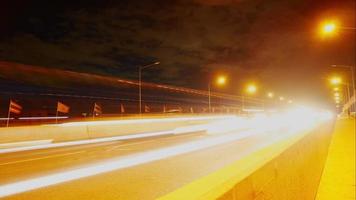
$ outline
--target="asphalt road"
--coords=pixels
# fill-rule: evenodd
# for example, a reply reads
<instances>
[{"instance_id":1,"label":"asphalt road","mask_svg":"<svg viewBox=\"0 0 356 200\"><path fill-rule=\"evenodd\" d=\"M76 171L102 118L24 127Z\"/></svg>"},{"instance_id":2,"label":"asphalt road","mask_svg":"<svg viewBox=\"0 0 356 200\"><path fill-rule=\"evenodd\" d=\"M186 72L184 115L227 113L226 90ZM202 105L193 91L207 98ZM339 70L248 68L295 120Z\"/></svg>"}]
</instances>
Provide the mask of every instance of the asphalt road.
<instances>
[{"instance_id":1,"label":"asphalt road","mask_svg":"<svg viewBox=\"0 0 356 200\"><path fill-rule=\"evenodd\" d=\"M0 154L0 193L4 186L9 184L18 183L24 180L30 180L25 187L41 183L33 181L37 178L74 170L83 170L90 165L92 171L104 169L102 173L87 175L83 178L75 178L69 181L47 186L24 192L16 192L12 195L3 198L8 199L93 199L154 199L174 190L198 178L208 174L268 144L273 144L274 140L280 138L285 134L283 129L268 131L246 130L228 132L219 134L209 134L203 132L175 135L169 135L151 138L118 141L66 147ZM120 168L120 159L126 159L126 162L135 162L132 158L143 159L157 156L156 160L148 160ZM105 171L103 163L112 163L112 169ZM50 177L57 180L64 177ZM172 151L182 153L171 154ZM85 173L92 173L86 169ZM221 142L213 144L216 140ZM179 147L179 149L169 149ZM14 188L22 188L18 186Z\"/></svg>"}]
</instances>

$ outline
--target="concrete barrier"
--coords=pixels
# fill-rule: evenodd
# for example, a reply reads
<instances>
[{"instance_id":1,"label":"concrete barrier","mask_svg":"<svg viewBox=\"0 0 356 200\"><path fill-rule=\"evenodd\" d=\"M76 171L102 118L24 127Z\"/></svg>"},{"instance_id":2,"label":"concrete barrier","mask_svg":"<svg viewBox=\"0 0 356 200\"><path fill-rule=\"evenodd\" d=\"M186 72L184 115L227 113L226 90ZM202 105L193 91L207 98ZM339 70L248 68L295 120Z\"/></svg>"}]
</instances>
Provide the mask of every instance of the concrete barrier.
<instances>
[{"instance_id":1,"label":"concrete barrier","mask_svg":"<svg viewBox=\"0 0 356 200\"><path fill-rule=\"evenodd\" d=\"M105 137L151 132L173 130L174 128L186 125L203 124L215 120L233 116L228 116L202 116L196 117L188 116L174 117L158 118L117 120L113 119L108 120L94 121L74 122L55 125L29 126L18 127L0 128L0 143L9 143L36 140L44 140L51 139L55 142L69 141Z\"/></svg>"},{"instance_id":2,"label":"concrete barrier","mask_svg":"<svg viewBox=\"0 0 356 200\"><path fill-rule=\"evenodd\" d=\"M213 173L192 182L158 199L161 200L168 200L193 199L206 200L219 199L223 200L227 199L232 200L241 199L245 200L254 199L307 200L314 200L316 195L320 179L323 169L331 136L333 124L325 124L324 127L320 127L314 130L300 134L261 149Z\"/></svg>"}]
</instances>

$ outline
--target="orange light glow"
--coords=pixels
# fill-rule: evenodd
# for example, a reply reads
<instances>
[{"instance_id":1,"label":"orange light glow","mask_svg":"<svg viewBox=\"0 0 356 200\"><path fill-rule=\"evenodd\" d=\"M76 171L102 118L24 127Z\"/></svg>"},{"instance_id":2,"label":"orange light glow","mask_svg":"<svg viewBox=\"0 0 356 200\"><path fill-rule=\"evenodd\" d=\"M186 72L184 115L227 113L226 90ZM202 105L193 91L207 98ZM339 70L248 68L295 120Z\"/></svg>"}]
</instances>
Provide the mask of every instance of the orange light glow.
<instances>
[{"instance_id":1,"label":"orange light glow","mask_svg":"<svg viewBox=\"0 0 356 200\"><path fill-rule=\"evenodd\" d=\"M221 76L217 77L216 81L217 85L224 85L226 82L226 77L224 76Z\"/></svg>"}]
</instances>

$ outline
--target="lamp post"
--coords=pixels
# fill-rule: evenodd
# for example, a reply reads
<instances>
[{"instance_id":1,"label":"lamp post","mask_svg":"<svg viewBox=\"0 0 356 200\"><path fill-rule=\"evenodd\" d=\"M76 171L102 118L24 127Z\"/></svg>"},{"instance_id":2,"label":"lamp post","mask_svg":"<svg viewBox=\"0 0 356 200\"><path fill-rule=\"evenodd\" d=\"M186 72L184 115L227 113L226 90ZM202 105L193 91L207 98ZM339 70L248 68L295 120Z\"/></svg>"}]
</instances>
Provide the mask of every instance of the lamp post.
<instances>
[{"instance_id":1,"label":"lamp post","mask_svg":"<svg viewBox=\"0 0 356 200\"><path fill-rule=\"evenodd\" d=\"M345 99L344 102L345 103L349 102L351 98L350 85L351 84L345 83L343 82L340 77L334 77L330 79L331 84L336 86L341 85L345 86L345 89L343 95ZM338 101L340 101L336 99L339 99L340 97L340 93L337 91L335 91L334 96L336 100ZM348 109L348 114L350 117L350 112L352 111L352 107L350 105L350 109ZM345 93L347 94L344 94Z\"/></svg>"},{"instance_id":2,"label":"lamp post","mask_svg":"<svg viewBox=\"0 0 356 200\"><path fill-rule=\"evenodd\" d=\"M351 76L352 87L353 91L352 93L355 97L356 92L355 85L355 66L341 65L331 65L331 67L340 68L346 68L350 70Z\"/></svg>"},{"instance_id":3,"label":"lamp post","mask_svg":"<svg viewBox=\"0 0 356 200\"><path fill-rule=\"evenodd\" d=\"M208 105L209 113L211 113L211 79L209 79L208 88ZM224 85L226 82L226 77L221 75L222 76L218 76L216 80L216 84L219 85Z\"/></svg>"},{"instance_id":4,"label":"lamp post","mask_svg":"<svg viewBox=\"0 0 356 200\"><path fill-rule=\"evenodd\" d=\"M160 62L155 62L144 66L140 66L138 70L139 78L139 113L141 116L142 110L142 81L141 83L142 77L142 70L152 66L160 64Z\"/></svg>"}]
</instances>

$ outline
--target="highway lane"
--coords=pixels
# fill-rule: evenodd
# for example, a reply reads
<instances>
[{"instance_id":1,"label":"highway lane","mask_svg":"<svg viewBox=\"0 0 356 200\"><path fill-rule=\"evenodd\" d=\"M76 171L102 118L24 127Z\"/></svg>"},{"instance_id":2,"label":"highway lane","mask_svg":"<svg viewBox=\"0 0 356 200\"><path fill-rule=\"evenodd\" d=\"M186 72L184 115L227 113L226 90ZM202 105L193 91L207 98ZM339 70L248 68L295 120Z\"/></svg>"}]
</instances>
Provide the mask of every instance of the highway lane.
<instances>
[{"instance_id":1,"label":"highway lane","mask_svg":"<svg viewBox=\"0 0 356 200\"><path fill-rule=\"evenodd\" d=\"M156 137L141 139L137 139L121 141L108 142L57 148L44 149L20 152L8 153L0 155L0 184L11 182L37 176L42 174L46 174L73 168L73 166L81 166L81 165L93 163L113 157L119 157L151 149L157 149L166 146L182 143L182 142L196 140L202 137L207 137L207 135L201 132L199 133L194 133L178 135L171 135Z\"/></svg>"},{"instance_id":2,"label":"highway lane","mask_svg":"<svg viewBox=\"0 0 356 200\"><path fill-rule=\"evenodd\" d=\"M122 141L49 149L36 150L6 154L1 155L0 195L6 195L7 190L12 194L5 199L154 199L178 188L198 178L208 174L250 153L267 145L271 145L275 142L286 137L290 134L296 134L310 130L299 125L282 123L272 128L268 126L262 126L263 123L249 130L238 130L217 132L186 134ZM227 127L217 127L217 130L222 130Z\"/></svg>"},{"instance_id":3,"label":"highway lane","mask_svg":"<svg viewBox=\"0 0 356 200\"><path fill-rule=\"evenodd\" d=\"M210 173L234 161L267 143L274 143L270 139L272 134L278 133L265 132L260 134L254 135L235 141L202 150L176 156L161 160L110 172L65 183L47 187L11 196L7 197L9 199L112 199L153 199L192 181L197 178ZM48 169L47 166L53 166L52 170L47 171L47 173L54 173L53 168L66 162L67 166L87 164L89 160L96 162L104 158L121 156L134 153L143 149L160 148L189 140L190 141L208 137L218 137L215 135L199 134L182 135L158 138L154 140L131 141L126 143L128 145L124 149L120 142L86 148L90 153L85 156L81 153L73 154L66 156L47 159L28 161L28 163L3 165L1 169L6 171L6 177L18 177L21 172L23 173L19 179L39 176L38 170ZM75 152L84 150L77 147L72 147L68 152ZM7 181L15 179L8 178ZM29 173L33 175L30 176L26 175ZM38 152L28 152L31 153L40 153Z\"/></svg>"}]
</instances>

